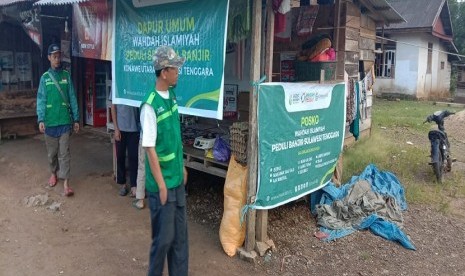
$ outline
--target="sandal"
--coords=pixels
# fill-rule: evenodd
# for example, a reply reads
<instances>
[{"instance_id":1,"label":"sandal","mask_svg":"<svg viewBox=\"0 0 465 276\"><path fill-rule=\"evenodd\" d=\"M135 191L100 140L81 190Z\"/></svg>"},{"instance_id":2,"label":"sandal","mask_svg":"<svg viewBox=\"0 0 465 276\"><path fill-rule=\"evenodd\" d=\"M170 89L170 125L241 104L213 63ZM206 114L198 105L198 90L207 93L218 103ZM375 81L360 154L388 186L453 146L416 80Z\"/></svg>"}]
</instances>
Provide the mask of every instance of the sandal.
<instances>
[{"instance_id":1,"label":"sandal","mask_svg":"<svg viewBox=\"0 0 465 276\"><path fill-rule=\"evenodd\" d=\"M51 187L54 187L57 183L57 179L56 175L51 175L51 176L48 181L48 185Z\"/></svg>"},{"instance_id":2,"label":"sandal","mask_svg":"<svg viewBox=\"0 0 465 276\"><path fill-rule=\"evenodd\" d=\"M133 201L132 202L132 206L137 209L140 210L144 208L145 207L144 205L144 201L141 199L137 199Z\"/></svg>"},{"instance_id":3,"label":"sandal","mask_svg":"<svg viewBox=\"0 0 465 276\"><path fill-rule=\"evenodd\" d=\"M74 192L72 188L68 187L64 189L64 196L68 196L67 197L74 195Z\"/></svg>"},{"instance_id":4,"label":"sandal","mask_svg":"<svg viewBox=\"0 0 465 276\"><path fill-rule=\"evenodd\" d=\"M119 195L122 196L126 196L128 193L128 187L127 189L126 185L123 184L120 189L119 191Z\"/></svg>"},{"instance_id":5,"label":"sandal","mask_svg":"<svg viewBox=\"0 0 465 276\"><path fill-rule=\"evenodd\" d=\"M136 196L136 187L131 187L129 195L130 197L135 198Z\"/></svg>"}]
</instances>

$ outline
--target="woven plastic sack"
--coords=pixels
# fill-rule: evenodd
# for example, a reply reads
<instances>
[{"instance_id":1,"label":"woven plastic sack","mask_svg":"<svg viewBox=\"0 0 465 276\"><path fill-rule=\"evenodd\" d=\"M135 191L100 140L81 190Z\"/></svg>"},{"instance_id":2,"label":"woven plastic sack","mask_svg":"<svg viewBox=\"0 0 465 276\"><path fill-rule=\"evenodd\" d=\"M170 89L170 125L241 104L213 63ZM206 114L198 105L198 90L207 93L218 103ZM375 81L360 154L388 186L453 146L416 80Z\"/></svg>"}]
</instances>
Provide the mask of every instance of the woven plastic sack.
<instances>
[{"instance_id":1,"label":"woven plastic sack","mask_svg":"<svg viewBox=\"0 0 465 276\"><path fill-rule=\"evenodd\" d=\"M231 257L235 255L238 248L244 243L246 232L246 227L245 223L241 225L240 218L241 220L241 209L246 204L247 188L247 167L241 165L235 161L235 158L231 158L229 164L224 187L224 211L219 231L220 242L221 242L223 249L227 255Z\"/></svg>"},{"instance_id":2,"label":"woven plastic sack","mask_svg":"<svg viewBox=\"0 0 465 276\"><path fill-rule=\"evenodd\" d=\"M215 140L213 148L213 155L214 159L223 162L225 162L229 160L231 153L231 151L229 146L225 140L219 136L215 139Z\"/></svg>"}]
</instances>

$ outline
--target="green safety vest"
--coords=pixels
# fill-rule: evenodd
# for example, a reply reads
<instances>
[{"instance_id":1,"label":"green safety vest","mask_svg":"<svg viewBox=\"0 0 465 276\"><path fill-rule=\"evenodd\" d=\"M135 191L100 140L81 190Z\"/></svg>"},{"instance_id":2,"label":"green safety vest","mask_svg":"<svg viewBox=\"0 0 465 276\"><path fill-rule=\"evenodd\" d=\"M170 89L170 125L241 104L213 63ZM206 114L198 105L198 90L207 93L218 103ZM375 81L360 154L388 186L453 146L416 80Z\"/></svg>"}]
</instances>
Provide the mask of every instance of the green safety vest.
<instances>
[{"instance_id":1,"label":"green safety vest","mask_svg":"<svg viewBox=\"0 0 465 276\"><path fill-rule=\"evenodd\" d=\"M169 88L169 99L164 99L156 92L152 92L146 96L142 104L146 103L151 105L155 112L157 120L157 137L155 143L155 147L164 180L168 189L172 189L177 187L183 183L183 152L181 136L181 128L176 97L173 90ZM151 171L148 158L145 159L146 180L146 189L150 192L158 192L158 186Z\"/></svg>"},{"instance_id":2,"label":"green safety vest","mask_svg":"<svg viewBox=\"0 0 465 276\"><path fill-rule=\"evenodd\" d=\"M51 78L48 71L44 73L42 77L44 78L45 83L46 103L45 118L44 123L46 127L50 127L63 125L72 124L72 123L68 106L69 104L69 97L68 93L69 89L69 84L70 76L68 72L62 69L58 74L54 74L55 78L62 90L65 97L67 97L67 102L64 101L60 93L55 84Z\"/></svg>"}]
</instances>

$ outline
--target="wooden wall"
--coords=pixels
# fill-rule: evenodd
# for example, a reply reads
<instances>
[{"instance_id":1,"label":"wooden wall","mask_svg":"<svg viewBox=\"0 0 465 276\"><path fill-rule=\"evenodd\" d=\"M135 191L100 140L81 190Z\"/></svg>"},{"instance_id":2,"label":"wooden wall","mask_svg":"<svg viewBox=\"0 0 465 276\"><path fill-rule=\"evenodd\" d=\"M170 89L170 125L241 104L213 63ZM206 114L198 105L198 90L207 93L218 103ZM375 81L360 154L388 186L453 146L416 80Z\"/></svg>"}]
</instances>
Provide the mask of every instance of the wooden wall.
<instances>
[{"instance_id":1,"label":"wooden wall","mask_svg":"<svg viewBox=\"0 0 465 276\"><path fill-rule=\"evenodd\" d=\"M376 28L375 22L367 16L361 13L361 9L351 1L346 1L341 4L341 25L339 31L337 55L338 66L337 71L337 79L343 79L344 73L344 69L348 74L350 78L358 78L359 68L362 63L364 71L369 70L374 63L375 58L374 49L375 51Z\"/></svg>"},{"instance_id":2,"label":"wooden wall","mask_svg":"<svg viewBox=\"0 0 465 276\"><path fill-rule=\"evenodd\" d=\"M339 38L337 58L338 65L337 68L337 79L343 79L345 70L348 74L349 78L359 80L360 78L360 71L368 72L374 64L375 58L376 23L366 15L362 13L360 8L351 1L345 1L341 3L341 27L339 30ZM363 111L367 117L360 121L360 139L369 136L371 129L372 108L373 96L371 90L367 94L367 105ZM345 145L350 145L356 141L346 127L346 134Z\"/></svg>"}]
</instances>

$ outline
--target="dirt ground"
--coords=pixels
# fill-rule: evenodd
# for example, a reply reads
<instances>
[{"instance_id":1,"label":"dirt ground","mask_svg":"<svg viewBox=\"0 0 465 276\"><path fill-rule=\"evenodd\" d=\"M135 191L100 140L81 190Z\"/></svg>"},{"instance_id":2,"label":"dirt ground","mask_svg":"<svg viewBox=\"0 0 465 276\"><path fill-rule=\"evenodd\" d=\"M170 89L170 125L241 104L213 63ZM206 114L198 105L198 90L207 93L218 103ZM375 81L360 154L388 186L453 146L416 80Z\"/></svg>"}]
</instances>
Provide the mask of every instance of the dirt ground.
<instances>
[{"instance_id":1,"label":"dirt ground","mask_svg":"<svg viewBox=\"0 0 465 276\"><path fill-rule=\"evenodd\" d=\"M46 183L49 175L46 163L46 153L42 135L31 138L4 141L0 146L0 186L3 191L0 195L0 276L35 275L146 275L148 264L148 256L151 239L150 232L149 209L137 210L131 206L132 198L118 196L118 188L112 179L112 153L110 139L86 132L73 136L71 148L72 176L70 183L76 192L75 196L70 198L61 197L63 186L59 182L55 188L48 188ZM213 227L189 221L190 257L190 275L218 275L218 271L226 271L230 275L246 275L250 272L249 264L236 258L229 258L222 251L217 232ZM24 200L33 196L48 194L48 204L28 207ZM54 203L62 204L57 211L46 209Z\"/></svg>"},{"instance_id":2,"label":"dirt ground","mask_svg":"<svg viewBox=\"0 0 465 276\"><path fill-rule=\"evenodd\" d=\"M118 188L112 178L112 153L109 138L88 131L72 136L72 182L76 195L71 198L61 197L62 187L60 182L55 188L48 188L46 183L49 175L47 170L45 146L41 135L4 141L0 146L0 237L0 275L146 275L150 242L150 225L148 208L140 211L131 207L131 198L117 196ZM188 201L190 256L190 275L465 275L465 215L465 205L464 200L456 197L453 205L457 208L453 215L445 215L428 207L410 204L408 211L404 213L404 231L409 235L417 250L410 251L395 243L385 240L366 231L359 232L330 243L322 242L313 236L318 229L310 212L308 202L301 200L269 211L269 236L275 243L277 250L257 259L255 264L226 256L221 247L218 234L223 208L223 179L191 171L188 186ZM454 169L465 175L464 111L445 122L458 161ZM39 195L49 195L45 205L29 206L33 204L24 200Z\"/></svg>"}]
</instances>

